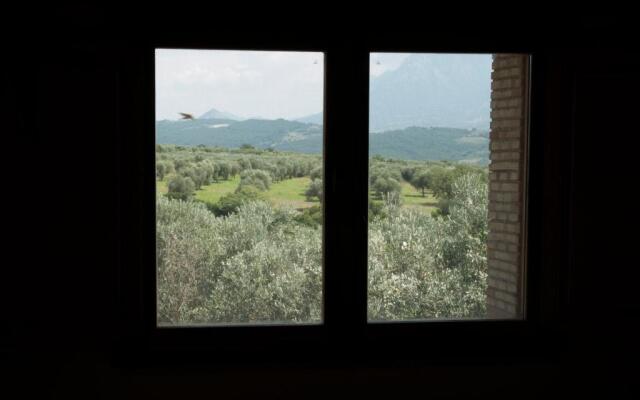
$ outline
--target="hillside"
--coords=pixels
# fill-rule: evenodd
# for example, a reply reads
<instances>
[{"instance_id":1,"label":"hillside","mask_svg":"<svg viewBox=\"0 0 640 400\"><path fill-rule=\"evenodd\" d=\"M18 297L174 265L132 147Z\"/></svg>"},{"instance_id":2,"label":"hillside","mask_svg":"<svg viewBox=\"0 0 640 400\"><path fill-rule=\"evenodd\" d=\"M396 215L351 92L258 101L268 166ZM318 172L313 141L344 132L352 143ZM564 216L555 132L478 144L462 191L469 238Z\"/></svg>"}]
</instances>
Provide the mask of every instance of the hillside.
<instances>
[{"instance_id":1,"label":"hillside","mask_svg":"<svg viewBox=\"0 0 640 400\"><path fill-rule=\"evenodd\" d=\"M442 126L460 128L474 128L488 130L490 115L491 55L447 54L411 54L397 69L388 71L370 80L370 131L375 132L406 128L413 126Z\"/></svg>"},{"instance_id":2,"label":"hillside","mask_svg":"<svg viewBox=\"0 0 640 400\"><path fill-rule=\"evenodd\" d=\"M222 111L220 111L214 108L213 108L208 111L200 116L199 118L202 119L226 119L239 121L240 120L244 120L245 118L240 117L230 113Z\"/></svg>"},{"instance_id":3,"label":"hillside","mask_svg":"<svg viewBox=\"0 0 640 400\"><path fill-rule=\"evenodd\" d=\"M392 158L418 160L449 160L464 161L482 164L488 164L489 150L489 140L485 131L470 131L465 129L436 127L432 128L411 127L405 129L382 132L370 135L370 155L379 154L386 157Z\"/></svg>"},{"instance_id":4,"label":"hillside","mask_svg":"<svg viewBox=\"0 0 640 400\"><path fill-rule=\"evenodd\" d=\"M227 119L199 119L184 121L171 121L165 120L156 122L156 142L162 144L173 144L195 146L200 144L208 146L216 146L232 148L236 148L244 144L250 144L256 147L263 148L271 147L280 150L287 150L308 153L317 153L321 150L322 136L322 130L320 126L282 119L274 120L251 119L242 121L235 121Z\"/></svg>"},{"instance_id":5,"label":"hillside","mask_svg":"<svg viewBox=\"0 0 640 400\"><path fill-rule=\"evenodd\" d=\"M250 144L259 148L273 148L277 150L305 153L320 153L322 148L322 127L318 125L280 119L276 120L261 120L253 119L242 121L235 121L227 119L214 119L206 120L199 119L184 121L157 121L156 126L156 141L160 144L174 144L192 146L200 145L236 148L244 144ZM422 160L461 160L484 164L488 163L488 140L486 132L454 128L433 128L412 127L404 129L371 134L370 139L370 153L392 158Z\"/></svg>"}]
</instances>

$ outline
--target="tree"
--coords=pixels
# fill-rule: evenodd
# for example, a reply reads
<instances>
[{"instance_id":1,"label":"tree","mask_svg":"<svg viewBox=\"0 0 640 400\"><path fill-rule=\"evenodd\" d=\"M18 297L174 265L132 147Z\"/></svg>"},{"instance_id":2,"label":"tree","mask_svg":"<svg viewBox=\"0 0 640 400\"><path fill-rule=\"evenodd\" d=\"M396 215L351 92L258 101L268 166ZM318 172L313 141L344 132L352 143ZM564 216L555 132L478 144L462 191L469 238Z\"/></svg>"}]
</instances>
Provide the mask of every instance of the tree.
<instances>
[{"instance_id":1,"label":"tree","mask_svg":"<svg viewBox=\"0 0 640 400\"><path fill-rule=\"evenodd\" d=\"M240 164L234 161L230 163L230 175L233 179L236 176L241 172L242 168Z\"/></svg>"},{"instance_id":2,"label":"tree","mask_svg":"<svg viewBox=\"0 0 640 400\"><path fill-rule=\"evenodd\" d=\"M414 176L418 170L418 168L414 166L412 167L406 167L401 170L401 175L403 179L407 182L411 183L412 179L413 181Z\"/></svg>"},{"instance_id":3,"label":"tree","mask_svg":"<svg viewBox=\"0 0 640 400\"><path fill-rule=\"evenodd\" d=\"M422 170L413 173L412 179L409 183L417 190L421 190L423 197L425 197L425 190L430 187L431 183L431 176L428 170Z\"/></svg>"},{"instance_id":4,"label":"tree","mask_svg":"<svg viewBox=\"0 0 640 400\"><path fill-rule=\"evenodd\" d=\"M238 189L236 192L227 194L223 196L214 204L207 203L207 208L217 216L227 216L236 212L244 204L254 201L263 200L263 196L260 194L259 190L251 186L246 186Z\"/></svg>"},{"instance_id":5,"label":"tree","mask_svg":"<svg viewBox=\"0 0 640 400\"><path fill-rule=\"evenodd\" d=\"M371 188L376 194L381 197L388 194L393 193L400 193L401 189L400 183L395 179L391 177L387 176L382 176L375 179Z\"/></svg>"},{"instance_id":6,"label":"tree","mask_svg":"<svg viewBox=\"0 0 640 400\"><path fill-rule=\"evenodd\" d=\"M322 210L321 206L315 205L308 208L303 209L299 215L295 217L295 221L303 225L315 228L321 225L323 219L322 214Z\"/></svg>"},{"instance_id":7,"label":"tree","mask_svg":"<svg viewBox=\"0 0 640 400\"><path fill-rule=\"evenodd\" d=\"M190 178L194 185L195 185L195 189L199 190L203 185L207 184L208 174L206 168L201 165L194 166L190 166L185 168L181 170L181 176Z\"/></svg>"},{"instance_id":8,"label":"tree","mask_svg":"<svg viewBox=\"0 0 640 400\"><path fill-rule=\"evenodd\" d=\"M241 180L237 190L239 190L243 187L248 186L252 186L262 191L268 190L271 184L271 178L268 172L263 170L255 169L249 169L251 170L246 170L241 173Z\"/></svg>"},{"instance_id":9,"label":"tree","mask_svg":"<svg viewBox=\"0 0 640 400\"><path fill-rule=\"evenodd\" d=\"M308 187L305 192L306 197L307 201L311 201L315 196L321 203L323 200L323 184L322 179L315 179L310 182Z\"/></svg>"},{"instance_id":10,"label":"tree","mask_svg":"<svg viewBox=\"0 0 640 400\"><path fill-rule=\"evenodd\" d=\"M177 199L185 201L189 200L193 198L195 189L195 185L193 181L190 177L176 176L170 180L168 184L168 191L166 195L169 198L173 199Z\"/></svg>"},{"instance_id":11,"label":"tree","mask_svg":"<svg viewBox=\"0 0 640 400\"><path fill-rule=\"evenodd\" d=\"M227 162L220 162L216 164L216 176L225 180L228 180L231 173L231 165Z\"/></svg>"},{"instance_id":12,"label":"tree","mask_svg":"<svg viewBox=\"0 0 640 400\"><path fill-rule=\"evenodd\" d=\"M156 175L157 179L161 181L163 180L166 173L166 166L164 163L160 162L156 163Z\"/></svg>"},{"instance_id":13,"label":"tree","mask_svg":"<svg viewBox=\"0 0 640 400\"><path fill-rule=\"evenodd\" d=\"M323 176L323 171L322 166L320 166L312 169L310 173L310 178L313 180L317 179L321 179Z\"/></svg>"}]
</instances>

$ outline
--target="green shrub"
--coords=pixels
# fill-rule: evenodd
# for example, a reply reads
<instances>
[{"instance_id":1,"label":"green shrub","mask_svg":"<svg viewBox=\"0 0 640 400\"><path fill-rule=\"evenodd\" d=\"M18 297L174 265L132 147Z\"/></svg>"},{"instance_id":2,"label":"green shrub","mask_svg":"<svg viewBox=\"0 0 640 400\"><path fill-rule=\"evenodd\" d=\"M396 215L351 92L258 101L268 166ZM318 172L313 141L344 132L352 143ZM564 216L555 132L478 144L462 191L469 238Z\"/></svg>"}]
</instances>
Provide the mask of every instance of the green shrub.
<instances>
[{"instance_id":1,"label":"green shrub","mask_svg":"<svg viewBox=\"0 0 640 400\"><path fill-rule=\"evenodd\" d=\"M318 178L319 179L312 180L309 184L308 188L306 189L305 194L307 201L312 201L316 197L321 203L323 200L323 188L324 190L322 179Z\"/></svg>"},{"instance_id":2,"label":"green shrub","mask_svg":"<svg viewBox=\"0 0 640 400\"><path fill-rule=\"evenodd\" d=\"M188 177L179 176L175 176L167 183L168 191L166 195L168 198L186 201L186 200L190 200L194 197L195 185L192 179Z\"/></svg>"},{"instance_id":3,"label":"green shrub","mask_svg":"<svg viewBox=\"0 0 640 400\"><path fill-rule=\"evenodd\" d=\"M258 169L250 169L242 172L241 175L241 180L239 185L238 190L248 186L253 186L261 191L265 191L269 189L271 184L271 179L270 174L266 171Z\"/></svg>"},{"instance_id":4,"label":"green shrub","mask_svg":"<svg viewBox=\"0 0 640 400\"><path fill-rule=\"evenodd\" d=\"M298 216L295 217L296 222L311 227L317 227L322 225L323 221L322 208L319 206L315 205L308 208L303 209Z\"/></svg>"},{"instance_id":5,"label":"green shrub","mask_svg":"<svg viewBox=\"0 0 640 400\"><path fill-rule=\"evenodd\" d=\"M227 216L236 212L245 203L246 203L258 200L263 200L263 197L257 188L250 186L245 186L232 193L229 193L223 196L214 204L206 203L206 207L217 216Z\"/></svg>"}]
</instances>

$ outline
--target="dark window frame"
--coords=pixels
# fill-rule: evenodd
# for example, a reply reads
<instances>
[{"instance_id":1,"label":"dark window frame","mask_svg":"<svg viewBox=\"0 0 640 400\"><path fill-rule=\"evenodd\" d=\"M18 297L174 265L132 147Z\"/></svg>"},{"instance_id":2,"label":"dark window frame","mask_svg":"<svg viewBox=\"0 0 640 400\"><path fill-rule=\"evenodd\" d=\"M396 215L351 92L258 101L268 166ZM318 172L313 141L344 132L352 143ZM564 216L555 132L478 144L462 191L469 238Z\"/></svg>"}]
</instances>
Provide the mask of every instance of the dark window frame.
<instances>
[{"instance_id":1,"label":"dark window frame","mask_svg":"<svg viewBox=\"0 0 640 400\"><path fill-rule=\"evenodd\" d=\"M561 313L565 291L564 270L552 271L544 264L553 257L564 258L568 253L568 235L559 242L551 242L547 234L559 228L568 229L568 218L545 224L548 218L565 216L569 189L548 180L558 171L569 174L570 164L561 155L570 152L570 141L558 133L566 122L566 116L548 106L547 100L567 94L563 85L551 85L563 75L554 67L555 55L530 46L487 42L434 44L400 37L388 37L383 40L363 39L279 39L157 40L134 43L121 54L121 102L118 168L120 195L119 302L121 339L116 344L119 356L127 359L177 361L212 363L326 360L337 358L354 360L381 359L428 359L437 360L521 357L547 355L535 343L549 343L540 336L553 334L554 322ZM169 328L156 326L155 259L155 138L154 57L156 48L228 49L246 50L319 51L325 54L324 142L325 190L323 321L322 325L266 325ZM526 320L486 320L367 322L368 111L369 57L370 52L521 53L531 54L530 113L527 201L528 208L526 278ZM347 168L353 171L350 177L340 176L337 172ZM347 192L352 201L341 201Z\"/></svg>"}]
</instances>

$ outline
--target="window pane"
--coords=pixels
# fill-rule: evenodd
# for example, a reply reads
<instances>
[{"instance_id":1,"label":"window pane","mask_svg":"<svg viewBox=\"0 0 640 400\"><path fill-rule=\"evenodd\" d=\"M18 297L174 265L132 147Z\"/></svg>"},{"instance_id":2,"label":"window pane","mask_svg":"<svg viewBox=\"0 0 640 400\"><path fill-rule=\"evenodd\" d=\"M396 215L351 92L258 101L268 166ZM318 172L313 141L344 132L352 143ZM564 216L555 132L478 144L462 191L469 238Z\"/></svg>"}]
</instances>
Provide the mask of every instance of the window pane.
<instances>
[{"instance_id":1,"label":"window pane","mask_svg":"<svg viewBox=\"0 0 640 400\"><path fill-rule=\"evenodd\" d=\"M368 318L373 321L496 317L489 308L500 301L515 310L506 317L517 316L516 308L520 306L520 245L522 178L522 139L525 131L524 102L524 64L515 56L500 62L501 73L491 73L496 64L491 54L429 54L371 53L370 58L370 100L369 233ZM503 131L511 139L499 142Z\"/></svg>"},{"instance_id":2,"label":"window pane","mask_svg":"<svg viewBox=\"0 0 640 400\"><path fill-rule=\"evenodd\" d=\"M156 54L156 183L157 321L160 326L211 324L318 323L322 318L322 278L323 118L324 62L323 53L157 49Z\"/></svg>"}]
</instances>

